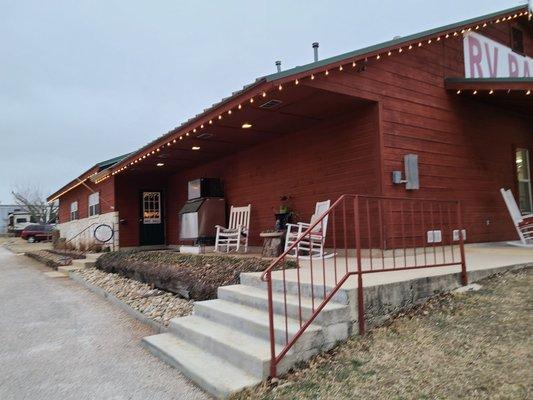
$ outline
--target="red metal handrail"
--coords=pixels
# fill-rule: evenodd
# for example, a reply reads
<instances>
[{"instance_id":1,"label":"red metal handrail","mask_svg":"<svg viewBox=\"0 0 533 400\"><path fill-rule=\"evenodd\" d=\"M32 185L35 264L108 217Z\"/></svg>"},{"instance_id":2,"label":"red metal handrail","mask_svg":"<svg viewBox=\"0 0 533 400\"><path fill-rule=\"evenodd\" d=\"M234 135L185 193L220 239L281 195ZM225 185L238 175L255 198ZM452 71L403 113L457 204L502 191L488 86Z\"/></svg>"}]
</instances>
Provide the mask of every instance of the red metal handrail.
<instances>
[{"instance_id":1,"label":"red metal handrail","mask_svg":"<svg viewBox=\"0 0 533 400\"><path fill-rule=\"evenodd\" d=\"M461 278L463 284L467 284L463 229L460 203L458 201L344 194L336 202L302 233L261 275L261 279L267 283L271 359L270 372L272 377L277 376L277 366L291 348L348 279L351 275L357 275L358 285L358 319L360 335L365 333L363 274L370 273L461 265ZM328 215L332 228L323 232L324 237L330 230L332 239L322 245L328 244L333 252L315 259L310 252L308 256L309 264L312 313L305 321L302 317L302 293L300 244L304 241L311 244L313 231ZM294 253L297 265L296 274L299 330L289 339L288 326L286 265L283 261ZM280 278L283 282L283 307L285 342L280 352L276 355L272 273L280 272ZM322 293L315 293L315 282L313 268L313 261L322 262ZM332 257L333 265L334 284L328 288L326 284L327 272L325 257ZM343 243L345 269L338 277L338 242ZM353 249L348 244L352 239L355 252L355 268L350 270L348 252ZM369 249L369 254L365 259L368 265L363 268L363 248ZM353 213L353 224L349 219L347 207L351 204ZM341 212L342 223L339 228L336 221L338 212ZM414 256L414 264L407 254L410 249ZM377 259L374 255L374 248L381 254ZM459 253L457 258L454 249L458 244ZM385 257L385 251L392 252L392 256ZM452 251L447 257L447 246ZM320 300L315 308L315 297ZM350 228L354 231L349 238Z\"/></svg>"}]
</instances>

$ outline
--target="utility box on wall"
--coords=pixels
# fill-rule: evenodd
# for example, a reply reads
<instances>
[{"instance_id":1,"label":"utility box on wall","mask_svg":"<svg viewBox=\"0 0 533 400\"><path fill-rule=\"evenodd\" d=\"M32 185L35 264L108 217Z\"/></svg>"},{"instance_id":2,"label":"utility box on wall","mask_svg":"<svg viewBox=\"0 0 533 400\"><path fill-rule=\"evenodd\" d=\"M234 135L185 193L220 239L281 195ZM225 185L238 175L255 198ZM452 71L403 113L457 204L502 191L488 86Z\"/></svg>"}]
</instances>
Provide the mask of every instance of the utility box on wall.
<instances>
[{"instance_id":1,"label":"utility box on wall","mask_svg":"<svg viewBox=\"0 0 533 400\"><path fill-rule=\"evenodd\" d=\"M404 161L405 179L402 179L402 171L392 171L392 182L395 184L406 184L406 190L416 190L420 188L419 180L418 161L418 155L414 154L408 154L404 156Z\"/></svg>"},{"instance_id":2,"label":"utility box on wall","mask_svg":"<svg viewBox=\"0 0 533 400\"><path fill-rule=\"evenodd\" d=\"M414 154L408 154L404 156L404 164L406 180L406 190L415 190L420 188L419 180L418 161L418 155Z\"/></svg>"}]
</instances>

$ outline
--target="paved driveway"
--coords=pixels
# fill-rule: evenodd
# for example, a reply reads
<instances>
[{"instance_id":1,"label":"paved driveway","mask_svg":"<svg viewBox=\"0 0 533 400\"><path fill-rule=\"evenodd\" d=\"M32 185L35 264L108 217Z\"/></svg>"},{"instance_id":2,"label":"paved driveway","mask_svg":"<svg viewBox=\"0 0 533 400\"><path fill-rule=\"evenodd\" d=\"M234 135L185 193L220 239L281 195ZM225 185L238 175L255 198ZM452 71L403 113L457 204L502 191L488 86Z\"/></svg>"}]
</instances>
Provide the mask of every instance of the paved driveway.
<instances>
[{"instance_id":1,"label":"paved driveway","mask_svg":"<svg viewBox=\"0 0 533 400\"><path fill-rule=\"evenodd\" d=\"M151 330L107 302L81 287L68 278L50 278L41 273L51 270L22 255L16 255L0 246L0 400L39 399L115 399L206 399L206 395L190 383L175 370L155 358L140 346L140 338L151 334Z\"/></svg>"}]
</instances>

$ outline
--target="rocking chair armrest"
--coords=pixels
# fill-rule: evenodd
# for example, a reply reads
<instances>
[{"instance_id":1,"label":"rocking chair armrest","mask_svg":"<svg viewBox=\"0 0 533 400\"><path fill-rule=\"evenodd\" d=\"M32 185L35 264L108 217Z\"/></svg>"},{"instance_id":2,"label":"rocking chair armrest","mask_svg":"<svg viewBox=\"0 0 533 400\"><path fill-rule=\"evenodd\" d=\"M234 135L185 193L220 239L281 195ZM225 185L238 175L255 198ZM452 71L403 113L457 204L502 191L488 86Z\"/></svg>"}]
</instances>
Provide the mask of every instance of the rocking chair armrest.
<instances>
[{"instance_id":1,"label":"rocking chair armrest","mask_svg":"<svg viewBox=\"0 0 533 400\"><path fill-rule=\"evenodd\" d=\"M288 223L287 222L286 227L288 232L289 232L294 228L298 228L299 226L298 224Z\"/></svg>"},{"instance_id":2,"label":"rocking chair armrest","mask_svg":"<svg viewBox=\"0 0 533 400\"><path fill-rule=\"evenodd\" d=\"M519 223L518 226L524 226L533 225L533 214L530 214L522 216L522 222Z\"/></svg>"},{"instance_id":3,"label":"rocking chair armrest","mask_svg":"<svg viewBox=\"0 0 533 400\"><path fill-rule=\"evenodd\" d=\"M215 225L215 228L220 229L228 229L226 227L219 225Z\"/></svg>"}]
</instances>

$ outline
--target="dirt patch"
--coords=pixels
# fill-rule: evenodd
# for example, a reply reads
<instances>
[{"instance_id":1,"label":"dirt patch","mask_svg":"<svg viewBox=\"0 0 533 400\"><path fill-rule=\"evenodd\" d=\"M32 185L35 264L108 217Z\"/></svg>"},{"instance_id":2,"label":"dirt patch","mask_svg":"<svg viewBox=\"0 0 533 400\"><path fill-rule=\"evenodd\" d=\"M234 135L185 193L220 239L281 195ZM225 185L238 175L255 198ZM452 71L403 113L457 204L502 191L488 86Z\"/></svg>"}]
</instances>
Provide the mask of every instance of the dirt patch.
<instances>
[{"instance_id":1,"label":"dirt patch","mask_svg":"<svg viewBox=\"0 0 533 400\"><path fill-rule=\"evenodd\" d=\"M330 352L316 357L296 371L285 376L275 385L267 383L234 396L234 399L444 399L452 398L485 399L528 399L533 389L533 275L533 271L528 269L497 275L480 282L483 286L480 291L461 294L448 294L432 299L426 304L397 317L390 325L376 329L365 337L354 337Z\"/></svg>"},{"instance_id":2,"label":"dirt patch","mask_svg":"<svg viewBox=\"0 0 533 400\"><path fill-rule=\"evenodd\" d=\"M217 287L239 283L240 273L245 272L258 272L263 271L270 265L271 261L252 257L239 257L223 255L190 255L166 250L168 251L122 251L105 254L98 259L95 266L105 272L116 273L173 293L178 294L186 299L203 300L216 298ZM290 268L295 267L295 263L289 261L287 267Z\"/></svg>"}]
</instances>

